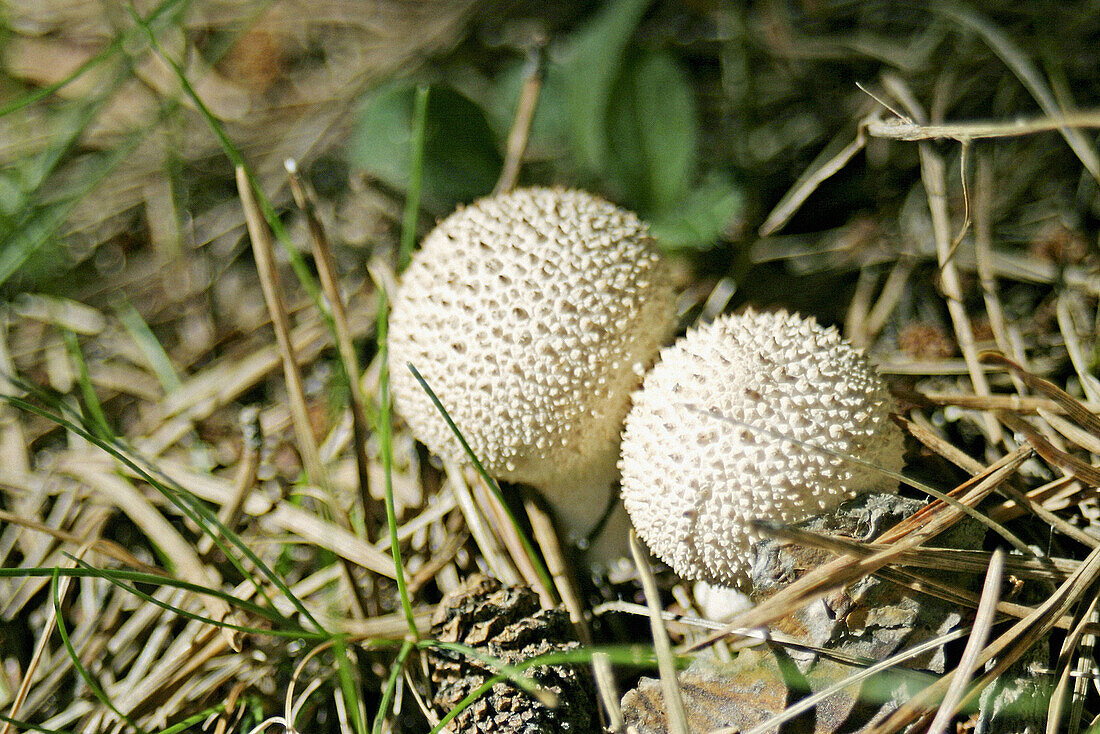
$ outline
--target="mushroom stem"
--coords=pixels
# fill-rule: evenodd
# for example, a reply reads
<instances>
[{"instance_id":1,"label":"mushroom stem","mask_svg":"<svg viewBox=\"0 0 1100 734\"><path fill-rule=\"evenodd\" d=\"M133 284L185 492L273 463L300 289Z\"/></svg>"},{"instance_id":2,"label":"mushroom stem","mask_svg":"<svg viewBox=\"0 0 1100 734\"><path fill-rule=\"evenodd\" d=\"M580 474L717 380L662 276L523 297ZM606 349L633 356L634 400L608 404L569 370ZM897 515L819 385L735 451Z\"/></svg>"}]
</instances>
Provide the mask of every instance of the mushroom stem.
<instances>
[{"instance_id":1,"label":"mushroom stem","mask_svg":"<svg viewBox=\"0 0 1100 734\"><path fill-rule=\"evenodd\" d=\"M558 497L542 491L554 513L559 534L569 544L584 551L590 562L605 562L626 556L628 552L627 535L630 525L625 509L618 497L617 482L603 481L569 488L568 493Z\"/></svg>"}]
</instances>

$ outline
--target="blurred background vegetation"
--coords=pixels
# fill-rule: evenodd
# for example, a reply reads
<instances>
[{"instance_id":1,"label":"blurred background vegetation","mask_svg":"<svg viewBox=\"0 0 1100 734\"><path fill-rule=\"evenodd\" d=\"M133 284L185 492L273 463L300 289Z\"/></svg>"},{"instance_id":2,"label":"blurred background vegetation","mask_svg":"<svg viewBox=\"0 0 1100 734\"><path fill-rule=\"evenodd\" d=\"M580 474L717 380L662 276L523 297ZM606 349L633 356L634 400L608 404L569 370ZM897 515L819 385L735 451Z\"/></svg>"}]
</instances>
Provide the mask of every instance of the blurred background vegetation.
<instances>
[{"instance_id":1,"label":"blurred background vegetation","mask_svg":"<svg viewBox=\"0 0 1100 734\"><path fill-rule=\"evenodd\" d=\"M871 96L885 74L897 75L940 120L1002 119L1037 114L1043 109L992 34L1003 37L1048 83L1065 109L1086 106L1097 97L1097 14L1091 3L978 3L965 8L941 3L813 2L662 2L627 0L606 3L432 2L310 3L175 1L136 4L7 1L3 7L3 64L0 84L0 282L8 294L29 290L65 291L154 256L162 263L202 250L216 277L240 255L241 216L234 201L230 165L219 141L163 58L175 59L228 138L282 208L290 201L280 172L284 158L297 158L330 212L346 265L393 243L395 214L408 180L410 129L415 85L430 85L421 230L456 206L492 190L526 78L543 75L520 180L589 188L644 214L666 248L712 270L737 272L738 258L767 214L817 157L852 141L859 121L879 105ZM998 220L1012 240L1027 243L1040 224L1092 228L1096 215L1095 180L1074 172L1073 153L1047 135L997 146ZM888 229L919 181L914 146L876 141L802 208L788 232L823 232L854 221ZM147 29L157 35L159 48L150 48Z\"/></svg>"}]
</instances>

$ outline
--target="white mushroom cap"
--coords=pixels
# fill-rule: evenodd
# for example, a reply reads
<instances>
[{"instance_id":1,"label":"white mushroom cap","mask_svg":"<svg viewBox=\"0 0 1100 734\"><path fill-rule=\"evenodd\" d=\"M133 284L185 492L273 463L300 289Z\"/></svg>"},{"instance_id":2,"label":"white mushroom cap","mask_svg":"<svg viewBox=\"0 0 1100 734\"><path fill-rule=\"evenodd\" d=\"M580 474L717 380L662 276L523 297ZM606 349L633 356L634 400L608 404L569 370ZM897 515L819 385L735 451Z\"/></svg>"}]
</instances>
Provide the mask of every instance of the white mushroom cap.
<instances>
[{"instance_id":1,"label":"white mushroom cap","mask_svg":"<svg viewBox=\"0 0 1100 734\"><path fill-rule=\"evenodd\" d=\"M428 235L403 276L390 319L389 351L395 404L416 435L435 453L460 461L467 459L460 445L407 367L410 362L421 372L489 472L499 478L535 485L550 501L569 532L582 536L600 519L615 478L620 433L632 392L674 327L674 295L669 268L637 216L583 191L531 188L483 199L448 216Z\"/></svg>"},{"instance_id":2,"label":"white mushroom cap","mask_svg":"<svg viewBox=\"0 0 1100 734\"><path fill-rule=\"evenodd\" d=\"M691 332L661 353L660 361L646 377L626 421L621 458L623 499L633 524L652 551L681 576L744 589L748 587L750 545L757 537L746 523L755 518L792 523L830 509L863 491L895 491L897 482L870 467L778 438L779 434L845 456L853 456L896 473L903 465L903 436L889 417L894 404L886 387L862 355L843 340L837 331L796 315L748 312L722 317ZM692 408L726 417L730 422L693 412Z\"/></svg>"}]
</instances>

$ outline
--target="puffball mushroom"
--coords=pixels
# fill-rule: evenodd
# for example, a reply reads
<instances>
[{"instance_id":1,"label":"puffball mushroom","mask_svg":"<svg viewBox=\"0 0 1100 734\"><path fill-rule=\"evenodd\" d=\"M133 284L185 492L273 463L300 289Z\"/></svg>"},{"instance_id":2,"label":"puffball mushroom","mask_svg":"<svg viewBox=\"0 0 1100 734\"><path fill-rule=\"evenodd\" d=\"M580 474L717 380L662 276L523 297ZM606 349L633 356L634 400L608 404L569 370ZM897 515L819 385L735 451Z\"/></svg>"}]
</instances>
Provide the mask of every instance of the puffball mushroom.
<instances>
[{"instance_id":1,"label":"puffball mushroom","mask_svg":"<svg viewBox=\"0 0 1100 734\"><path fill-rule=\"evenodd\" d=\"M750 570L749 549L757 536L748 524L754 518L796 523L867 490L896 491L896 482L873 468L841 457L852 456L896 473L903 465L903 436L889 417L894 405L888 390L864 357L841 338L837 331L795 314L747 312L723 317L690 332L666 350L644 380L625 423L621 462L623 499L636 530L652 551L683 577L747 590Z\"/></svg>"},{"instance_id":2,"label":"puffball mushroom","mask_svg":"<svg viewBox=\"0 0 1100 734\"><path fill-rule=\"evenodd\" d=\"M579 539L597 524L612 497L621 428L634 390L674 327L674 295L670 269L637 216L590 194L574 190L526 188L481 200L448 216L426 237L402 278L390 319L389 345L394 401L415 435L433 452L460 462L467 458L460 444L405 364L410 363L421 372L485 468L497 478L534 485L549 502L567 533Z\"/></svg>"}]
</instances>

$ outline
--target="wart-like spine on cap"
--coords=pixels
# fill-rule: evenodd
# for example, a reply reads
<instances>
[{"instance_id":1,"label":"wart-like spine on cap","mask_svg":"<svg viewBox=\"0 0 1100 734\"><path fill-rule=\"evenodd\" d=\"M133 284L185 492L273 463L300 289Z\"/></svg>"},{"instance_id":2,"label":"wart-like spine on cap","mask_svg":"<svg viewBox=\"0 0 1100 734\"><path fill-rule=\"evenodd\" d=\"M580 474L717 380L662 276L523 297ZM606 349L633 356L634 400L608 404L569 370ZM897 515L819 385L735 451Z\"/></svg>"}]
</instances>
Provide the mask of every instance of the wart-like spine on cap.
<instances>
[{"instance_id":1,"label":"wart-like spine on cap","mask_svg":"<svg viewBox=\"0 0 1100 734\"><path fill-rule=\"evenodd\" d=\"M794 314L749 312L723 317L692 331L664 351L639 390L625 424L621 463L623 499L633 524L652 551L681 576L748 590L749 548L756 536L747 523L754 519L793 523L832 508L866 490L893 491L898 483L869 465L841 458L846 455L897 473L903 466L902 432L889 418L894 404L887 388L864 357L841 338L837 331Z\"/></svg>"},{"instance_id":2,"label":"wart-like spine on cap","mask_svg":"<svg viewBox=\"0 0 1100 734\"><path fill-rule=\"evenodd\" d=\"M527 188L481 200L448 216L427 236L403 276L390 319L389 346L394 403L417 437L434 452L462 462L466 458L461 446L405 365L411 362L422 373L486 468L496 477L533 485L545 494L569 533L584 535L598 519L617 471L619 436L631 395L673 328L675 299L668 266L647 232L646 225L633 214L587 193L562 189Z\"/></svg>"}]
</instances>

